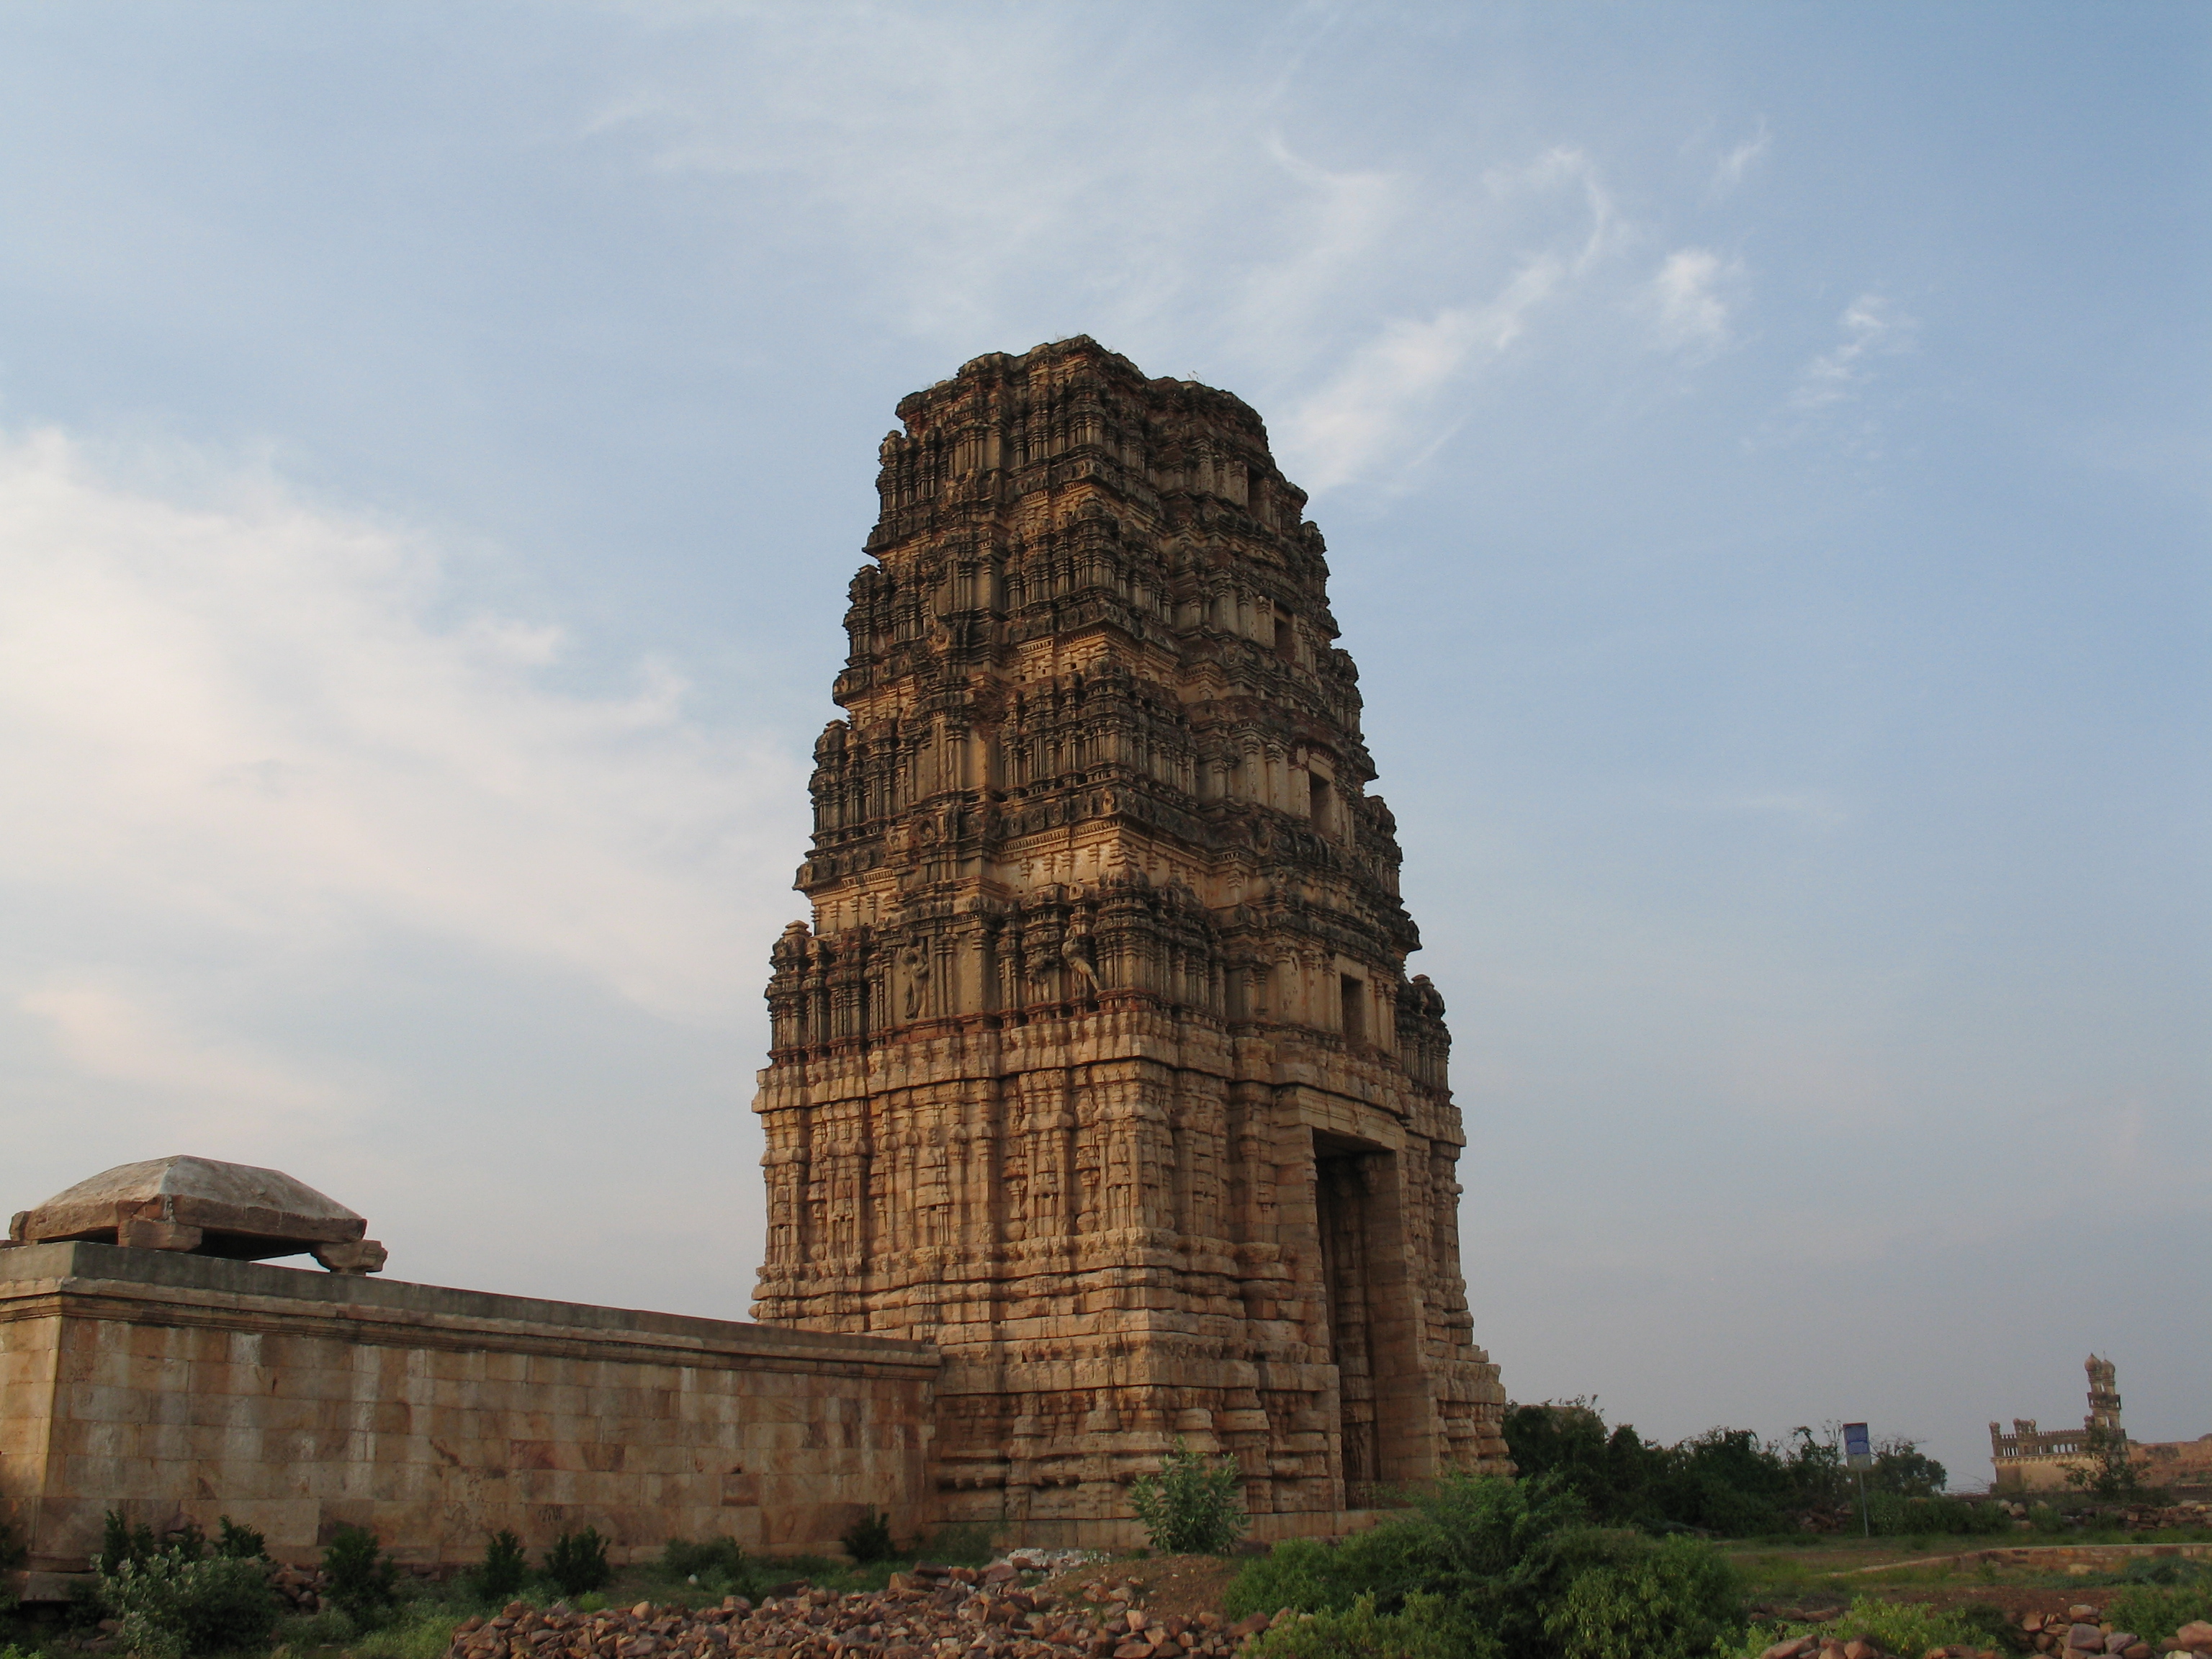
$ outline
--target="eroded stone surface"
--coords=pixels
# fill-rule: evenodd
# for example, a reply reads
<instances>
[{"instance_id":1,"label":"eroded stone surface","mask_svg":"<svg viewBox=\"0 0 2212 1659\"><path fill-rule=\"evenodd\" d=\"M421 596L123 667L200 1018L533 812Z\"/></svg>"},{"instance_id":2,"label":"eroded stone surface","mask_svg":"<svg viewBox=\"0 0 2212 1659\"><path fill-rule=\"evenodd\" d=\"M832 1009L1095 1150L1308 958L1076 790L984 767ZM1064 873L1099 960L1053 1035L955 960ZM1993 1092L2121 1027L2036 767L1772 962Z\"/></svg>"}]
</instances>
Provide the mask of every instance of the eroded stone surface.
<instances>
[{"instance_id":1,"label":"eroded stone surface","mask_svg":"<svg viewBox=\"0 0 2212 1659\"><path fill-rule=\"evenodd\" d=\"M10 1240L21 1243L76 1240L253 1261L310 1253L333 1272L362 1273L380 1272L387 1255L380 1243L366 1239L362 1216L279 1170L177 1154L118 1166L79 1182L11 1220Z\"/></svg>"},{"instance_id":2,"label":"eroded stone surface","mask_svg":"<svg viewBox=\"0 0 2212 1659\"><path fill-rule=\"evenodd\" d=\"M1404 967L1419 936L1398 896L1399 848L1359 728L1356 674L1328 607L1324 547L1250 408L1218 390L1157 379L1081 337L968 364L956 378L905 399L881 451L881 515L850 594L850 656L816 754L813 848L798 878L813 908L773 948L773 1053L755 1103L766 1127L769 1233L754 1311L766 1323L929 1339L945 1353L932 1466L942 1520L1007 1520L1033 1538L1109 1539L1127 1531L1127 1484L1175 1441L1237 1457L1255 1516L1317 1516L1360 1505L1373 1486L1504 1467L1498 1370L1472 1341L1456 1235L1462 1123L1447 1086L1443 1000Z\"/></svg>"},{"instance_id":3,"label":"eroded stone surface","mask_svg":"<svg viewBox=\"0 0 2212 1659\"><path fill-rule=\"evenodd\" d=\"M400 1560L425 1566L480 1561L487 1534L510 1528L534 1553L588 1524L612 1540L617 1561L657 1554L670 1538L732 1537L751 1552L826 1551L862 1516L886 1510L901 1537L920 1531L934 1353L917 1345L483 1293L82 1242L0 1250L0 1518L13 1524L36 1572L82 1571L111 1509L163 1532L191 1521L212 1534L222 1515L262 1531L280 1561L313 1564L338 1524L367 1525Z\"/></svg>"}]
</instances>

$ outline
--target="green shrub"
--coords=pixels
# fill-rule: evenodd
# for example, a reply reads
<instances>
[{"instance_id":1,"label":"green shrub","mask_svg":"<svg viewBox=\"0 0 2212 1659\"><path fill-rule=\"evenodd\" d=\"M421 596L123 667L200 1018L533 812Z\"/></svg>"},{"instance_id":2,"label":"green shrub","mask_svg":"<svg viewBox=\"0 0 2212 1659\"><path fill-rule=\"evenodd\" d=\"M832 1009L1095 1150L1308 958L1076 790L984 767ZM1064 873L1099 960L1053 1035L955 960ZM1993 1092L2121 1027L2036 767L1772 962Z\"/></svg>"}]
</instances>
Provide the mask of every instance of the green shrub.
<instances>
[{"instance_id":1,"label":"green shrub","mask_svg":"<svg viewBox=\"0 0 2212 1659\"><path fill-rule=\"evenodd\" d=\"M170 1659L264 1644L276 1624L279 1607L259 1560L196 1557L181 1548L118 1561L112 1571L100 1570L97 1594L101 1606L118 1622L118 1645L146 1659Z\"/></svg>"},{"instance_id":2,"label":"green shrub","mask_svg":"<svg viewBox=\"0 0 2212 1659\"><path fill-rule=\"evenodd\" d=\"M1283 1607L1348 1618L1349 1625L1326 1624L1316 1641L1417 1608L1443 1607L1464 1648L1467 1632L1480 1632L1485 1649L1584 1659L1691 1659L1734 1643L1743 1616L1736 1577L1711 1547L1686 1536L1656 1540L1633 1531L1588 1525L1580 1493L1556 1476L1520 1481L1451 1476L1418 1499L1414 1510L1329 1547L1310 1540L1289 1540L1245 1567L1227 1589L1224 1607L1232 1617Z\"/></svg>"},{"instance_id":3,"label":"green shrub","mask_svg":"<svg viewBox=\"0 0 2212 1659\"><path fill-rule=\"evenodd\" d=\"M445 1659L453 1641L455 1617L451 1608L426 1601L411 1604L404 1615L357 1640L350 1649L356 1659Z\"/></svg>"},{"instance_id":4,"label":"green shrub","mask_svg":"<svg viewBox=\"0 0 2212 1659\"><path fill-rule=\"evenodd\" d=\"M2011 1522L2008 1512L1996 1503L1972 1503L1949 1497L1911 1497L1876 1490L1867 1496L1867 1519L1874 1534L1885 1536L1974 1535L2010 1530Z\"/></svg>"},{"instance_id":5,"label":"green shrub","mask_svg":"<svg viewBox=\"0 0 2212 1659\"><path fill-rule=\"evenodd\" d=\"M502 1528L489 1535L482 1563L471 1576L476 1590L487 1601L501 1603L509 1600L522 1588L528 1576L527 1559L519 1537L510 1529Z\"/></svg>"},{"instance_id":6,"label":"green shrub","mask_svg":"<svg viewBox=\"0 0 2212 1659\"><path fill-rule=\"evenodd\" d=\"M1437 1598L1416 1595L1396 1613L1378 1613L1372 1597L1358 1597L1349 1609L1324 1611L1290 1621L1259 1638L1243 1650L1248 1659L1495 1659L1501 1650L1494 1639L1472 1627Z\"/></svg>"},{"instance_id":7,"label":"green shrub","mask_svg":"<svg viewBox=\"0 0 2212 1659\"><path fill-rule=\"evenodd\" d=\"M716 1576L732 1579L744 1575L750 1564L741 1547L732 1537L720 1536L696 1542L671 1539L665 1547L659 1568L664 1575L677 1579Z\"/></svg>"},{"instance_id":8,"label":"green shrub","mask_svg":"<svg viewBox=\"0 0 2212 1659\"><path fill-rule=\"evenodd\" d=\"M112 1574L126 1563L143 1561L161 1553L161 1545L149 1524L129 1525L119 1510L109 1510L104 1514L102 1546L90 1563L95 1573Z\"/></svg>"},{"instance_id":9,"label":"green shrub","mask_svg":"<svg viewBox=\"0 0 2212 1659\"><path fill-rule=\"evenodd\" d=\"M1717 1553L1697 1540L1680 1535L1622 1548L1617 1559L1586 1568L1574 1575L1545 1615L1544 1627L1564 1659L1695 1659L1732 1639L1743 1620L1741 1585L1734 1571Z\"/></svg>"},{"instance_id":10,"label":"green shrub","mask_svg":"<svg viewBox=\"0 0 2212 1659\"><path fill-rule=\"evenodd\" d=\"M2106 1601L2106 1615L2117 1628L2130 1631L2154 1644L2175 1633L2180 1626L2196 1620L2212 1620L2212 1571L2198 1565L2192 1571L2177 1561L2174 1583L2136 1583L2118 1590Z\"/></svg>"},{"instance_id":11,"label":"green shrub","mask_svg":"<svg viewBox=\"0 0 2212 1659\"><path fill-rule=\"evenodd\" d=\"M1349 1612L1361 1596L1372 1596L1380 1613L1395 1612L1413 1592L1434 1595L1479 1613L1486 1629L1502 1613L1516 1629L1497 1631L1512 1646L1539 1640L1540 1618L1511 1616L1528 1599L1526 1593L1549 1566L1555 1535L1578 1524L1583 1512L1580 1497L1551 1477L1523 1481L1450 1476L1418 1499L1413 1515L1387 1520L1333 1547L1305 1540L1287 1540L1244 1568L1229 1587L1224 1609L1234 1616L1289 1607L1300 1610Z\"/></svg>"},{"instance_id":12,"label":"green shrub","mask_svg":"<svg viewBox=\"0 0 2212 1659\"><path fill-rule=\"evenodd\" d=\"M382 1553L376 1534L370 1528L343 1524L336 1529L324 1553L322 1565L328 1582L325 1599L347 1613L359 1626L371 1626L396 1600L397 1565Z\"/></svg>"},{"instance_id":13,"label":"green shrub","mask_svg":"<svg viewBox=\"0 0 2212 1659\"><path fill-rule=\"evenodd\" d=\"M841 1536L840 1542L855 1564L864 1564L894 1559L897 1553L886 1514L869 1511Z\"/></svg>"},{"instance_id":14,"label":"green shrub","mask_svg":"<svg viewBox=\"0 0 2212 1659\"><path fill-rule=\"evenodd\" d=\"M256 1560L266 1559L265 1536L258 1530L235 1523L226 1515L219 1516L218 1535L214 1547L216 1555L224 1559Z\"/></svg>"},{"instance_id":15,"label":"green shrub","mask_svg":"<svg viewBox=\"0 0 2212 1659\"><path fill-rule=\"evenodd\" d=\"M607 1541L591 1526L579 1533L562 1533L544 1557L544 1572L562 1595L571 1598L605 1588L613 1576L607 1557Z\"/></svg>"},{"instance_id":16,"label":"green shrub","mask_svg":"<svg viewBox=\"0 0 2212 1659\"><path fill-rule=\"evenodd\" d=\"M1863 1595L1854 1600L1845 1612L1825 1624L1791 1622L1753 1625L1734 1650L1737 1659L1752 1659L1774 1642L1808 1634L1843 1641L1863 1638L1887 1653L1911 1655L1954 1644L1981 1648L1992 1645L1994 1634L1984 1607L1942 1610L1926 1603L1891 1601Z\"/></svg>"},{"instance_id":17,"label":"green shrub","mask_svg":"<svg viewBox=\"0 0 2212 1659\"><path fill-rule=\"evenodd\" d=\"M1130 1499L1154 1549L1170 1554L1224 1553L1246 1529L1242 1496L1242 1471L1232 1458L1212 1466L1178 1436L1158 1473L1139 1477L1130 1485Z\"/></svg>"}]
</instances>

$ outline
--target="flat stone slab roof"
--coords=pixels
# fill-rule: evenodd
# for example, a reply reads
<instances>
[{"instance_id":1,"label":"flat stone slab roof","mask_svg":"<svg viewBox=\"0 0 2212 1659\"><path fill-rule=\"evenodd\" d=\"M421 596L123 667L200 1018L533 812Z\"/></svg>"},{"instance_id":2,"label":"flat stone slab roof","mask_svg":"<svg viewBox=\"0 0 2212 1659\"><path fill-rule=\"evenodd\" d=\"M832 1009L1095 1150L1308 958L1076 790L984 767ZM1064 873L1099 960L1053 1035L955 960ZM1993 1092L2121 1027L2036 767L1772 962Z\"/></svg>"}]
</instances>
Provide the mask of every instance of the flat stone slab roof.
<instances>
[{"instance_id":1,"label":"flat stone slab roof","mask_svg":"<svg viewBox=\"0 0 2212 1659\"><path fill-rule=\"evenodd\" d=\"M9 1236L22 1243L75 1239L112 1243L249 1260L317 1251L319 1247L352 1245L363 1239L367 1224L363 1216L280 1170L183 1155L121 1164L84 1180L13 1218Z\"/></svg>"}]
</instances>

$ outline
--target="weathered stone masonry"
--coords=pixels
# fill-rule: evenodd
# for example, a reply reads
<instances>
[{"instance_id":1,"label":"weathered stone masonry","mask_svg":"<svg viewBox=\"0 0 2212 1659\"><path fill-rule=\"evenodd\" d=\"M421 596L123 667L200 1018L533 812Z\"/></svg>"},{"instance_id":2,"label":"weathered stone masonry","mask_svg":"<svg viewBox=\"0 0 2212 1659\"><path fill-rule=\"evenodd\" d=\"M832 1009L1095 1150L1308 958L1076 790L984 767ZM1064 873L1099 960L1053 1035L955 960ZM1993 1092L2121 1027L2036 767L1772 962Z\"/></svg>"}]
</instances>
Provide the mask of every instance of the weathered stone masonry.
<instances>
[{"instance_id":1,"label":"weathered stone masonry","mask_svg":"<svg viewBox=\"0 0 2212 1659\"><path fill-rule=\"evenodd\" d=\"M509 1527L534 1551L587 1524L612 1539L617 1560L658 1553L669 1537L735 1536L748 1550L826 1550L861 1515L887 1509L901 1537L926 1524L925 1467L936 1357L925 1346L336 1275L146 1248L53 1242L0 1249L0 1513L28 1547L33 1577L81 1570L98 1545L106 1510L166 1530L190 1519L211 1533L222 1513L264 1531L279 1559L312 1563L338 1524L371 1526L401 1560L450 1565L480 1560L488 1533Z\"/></svg>"},{"instance_id":2,"label":"weathered stone masonry","mask_svg":"<svg viewBox=\"0 0 2212 1659\"><path fill-rule=\"evenodd\" d=\"M766 1127L769 1232L754 1315L769 1324L929 1340L944 1355L931 1468L940 1517L1022 1521L1032 1537L1105 1538L1126 1530L1127 1483L1174 1440L1237 1455L1261 1533L1319 1529L1376 1486L1504 1466L1498 1371L1472 1340L1455 1233L1463 1127L1448 1088L1442 999L1404 965L1419 937L1398 896L1399 849L1359 731L1356 674L1328 609L1324 547L1250 408L1221 391L1142 374L1085 337L990 357L904 402L881 451L881 515L850 592L850 655L815 757L813 848L798 878L814 910L773 949L773 1053L755 1105Z\"/></svg>"}]
</instances>

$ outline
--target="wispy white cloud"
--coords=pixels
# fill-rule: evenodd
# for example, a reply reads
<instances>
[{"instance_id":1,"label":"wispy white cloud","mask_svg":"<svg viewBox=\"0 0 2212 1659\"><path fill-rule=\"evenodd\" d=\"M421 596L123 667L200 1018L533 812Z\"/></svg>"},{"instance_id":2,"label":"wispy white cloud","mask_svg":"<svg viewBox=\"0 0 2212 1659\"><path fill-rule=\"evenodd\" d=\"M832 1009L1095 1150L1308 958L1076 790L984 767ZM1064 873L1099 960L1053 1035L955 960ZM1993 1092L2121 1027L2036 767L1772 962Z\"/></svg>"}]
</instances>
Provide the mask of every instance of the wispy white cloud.
<instances>
[{"instance_id":1,"label":"wispy white cloud","mask_svg":"<svg viewBox=\"0 0 2212 1659\"><path fill-rule=\"evenodd\" d=\"M661 73L605 104L589 126L596 141L632 147L651 168L715 179L772 238L787 218L776 205L804 195L811 227L836 226L871 304L902 330L945 342L949 361L1081 331L1095 334L1155 373L1190 374L1235 386L1271 413L1291 475L1310 489L1395 479L1451 434L1484 368L1531 340L1538 316L1587 296L1594 320L1548 337L1560 351L1638 350L1597 312L1636 305L1638 283L1615 258L1649 234L1626 223L1592 150L1575 143L1454 157L1449 167L1338 162L1284 120L1287 64L1304 39L1292 21L1239 64L1161 56L1143 23L1100 35L1014 10L991 31L944 30L916 13L867 11L868 27L820 27L804 13L745 12L743 66L708 54L691 73ZM1723 342L1733 264L1690 249L1645 299L1670 349L1695 360Z\"/></svg>"},{"instance_id":2,"label":"wispy white cloud","mask_svg":"<svg viewBox=\"0 0 2212 1659\"><path fill-rule=\"evenodd\" d=\"M1670 253L1652 278L1645 299L1657 342L1662 348L1695 356L1710 355L1729 343L1731 303L1727 290L1741 283L1743 274L1740 263L1705 247L1685 247Z\"/></svg>"},{"instance_id":3,"label":"wispy white cloud","mask_svg":"<svg viewBox=\"0 0 2212 1659\"><path fill-rule=\"evenodd\" d=\"M438 550L400 531L315 507L254 471L204 467L191 500L102 472L66 437L49 430L0 441L0 769L14 781L0 799L0 870L44 895L202 927L285 951L331 947L394 928L580 977L667 1018L726 1020L726 986L747 975L779 916L758 913L753 871L785 861L804 781L792 759L711 735L684 716L681 680L663 665L641 665L629 689L599 697L554 690L540 677L562 648L558 629L499 617L442 627L431 619L444 594ZM40 988L27 1006L80 1036L124 1015L109 994Z\"/></svg>"},{"instance_id":4,"label":"wispy white cloud","mask_svg":"<svg viewBox=\"0 0 2212 1659\"><path fill-rule=\"evenodd\" d=\"M1484 178L1497 229L1533 233L1535 243L1486 299L1440 308L1424 319L1391 319L1369 340L1353 349L1324 384L1296 404L1284 429L1285 459L1311 488L1321 490L1370 476L1400 473L1425 457L1452 426L1444 395L1474 371L1520 343L1541 309L1591 276L1614 244L1618 220L1592 161L1578 151L1557 149L1522 167L1492 169Z\"/></svg>"},{"instance_id":5,"label":"wispy white cloud","mask_svg":"<svg viewBox=\"0 0 2212 1659\"><path fill-rule=\"evenodd\" d=\"M1832 349L1814 357L1800 373L1790 399L1792 408L1811 412L1852 398L1873 379L1873 357L1911 350L1916 324L1879 293L1866 292L1853 299L1838 320L1844 338Z\"/></svg>"},{"instance_id":6,"label":"wispy white cloud","mask_svg":"<svg viewBox=\"0 0 2212 1659\"><path fill-rule=\"evenodd\" d=\"M1771 135L1765 117L1759 117L1753 134L1731 149L1717 162L1709 185L1709 195L1717 198L1729 194L1741 184L1747 172L1765 154L1770 145Z\"/></svg>"}]
</instances>

